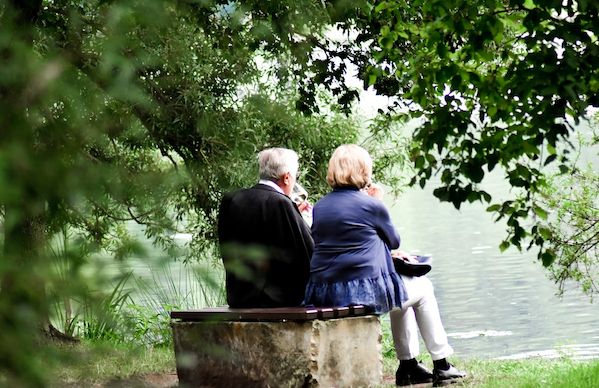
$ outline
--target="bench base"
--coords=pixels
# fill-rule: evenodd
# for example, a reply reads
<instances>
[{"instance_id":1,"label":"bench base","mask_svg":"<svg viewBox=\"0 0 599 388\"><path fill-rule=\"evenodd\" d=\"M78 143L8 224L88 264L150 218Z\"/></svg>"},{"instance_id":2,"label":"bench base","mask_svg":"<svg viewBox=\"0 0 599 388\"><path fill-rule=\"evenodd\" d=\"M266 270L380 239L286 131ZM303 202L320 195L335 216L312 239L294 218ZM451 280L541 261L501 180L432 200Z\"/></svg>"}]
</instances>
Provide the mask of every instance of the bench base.
<instances>
[{"instance_id":1,"label":"bench base","mask_svg":"<svg viewBox=\"0 0 599 388\"><path fill-rule=\"evenodd\" d=\"M381 330L378 316L363 316L324 320L272 322L235 322L231 321L209 322L183 322L173 321L172 325L179 381L182 386L221 387L233 386L286 387L377 386L381 384L382 378Z\"/></svg>"}]
</instances>

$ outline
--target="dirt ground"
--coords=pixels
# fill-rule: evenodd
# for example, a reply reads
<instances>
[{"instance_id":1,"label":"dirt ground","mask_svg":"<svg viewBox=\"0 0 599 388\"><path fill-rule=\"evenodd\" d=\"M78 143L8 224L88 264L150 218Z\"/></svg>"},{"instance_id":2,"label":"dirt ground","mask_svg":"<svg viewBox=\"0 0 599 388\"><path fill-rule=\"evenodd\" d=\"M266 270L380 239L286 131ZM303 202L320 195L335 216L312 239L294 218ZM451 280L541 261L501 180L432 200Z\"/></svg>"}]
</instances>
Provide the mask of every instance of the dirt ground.
<instances>
[{"instance_id":1,"label":"dirt ground","mask_svg":"<svg viewBox=\"0 0 599 388\"><path fill-rule=\"evenodd\" d=\"M140 388L173 388L178 387L178 378L176 373L170 373L166 374L150 374L141 376L137 376L125 379L113 380L101 385L96 386L99 388L123 388L127 387ZM383 386L394 386L395 381L395 377L391 375L383 375Z\"/></svg>"},{"instance_id":2,"label":"dirt ground","mask_svg":"<svg viewBox=\"0 0 599 388\"><path fill-rule=\"evenodd\" d=\"M99 388L115 388L119 387L145 388L167 388L178 387L178 378L176 373L168 373L166 374L149 374L140 376L136 376L125 379L120 379L112 380L106 383L96 386Z\"/></svg>"}]
</instances>

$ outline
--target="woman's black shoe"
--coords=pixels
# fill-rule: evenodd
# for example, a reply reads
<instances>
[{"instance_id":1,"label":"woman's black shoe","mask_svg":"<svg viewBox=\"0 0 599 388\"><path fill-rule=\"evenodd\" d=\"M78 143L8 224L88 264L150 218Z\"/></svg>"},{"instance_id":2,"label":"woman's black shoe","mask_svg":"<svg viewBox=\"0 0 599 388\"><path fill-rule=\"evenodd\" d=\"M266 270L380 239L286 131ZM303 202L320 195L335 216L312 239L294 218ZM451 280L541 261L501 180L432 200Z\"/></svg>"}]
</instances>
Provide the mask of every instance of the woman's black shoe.
<instances>
[{"instance_id":1,"label":"woman's black shoe","mask_svg":"<svg viewBox=\"0 0 599 388\"><path fill-rule=\"evenodd\" d=\"M433 373L423 365L420 363L418 363L414 366L406 366L400 365L396 372L396 385L401 386L417 384L428 383L433 382Z\"/></svg>"},{"instance_id":2,"label":"woman's black shoe","mask_svg":"<svg viewBox=\"0 0 599 388\"><path fill-rule=\"evenodd\" d=\"M449 369L446 370L436 369L433 370L433 387L448 385L457 382L457 380L465 377L466 373L457 369L453 365L449 364Z\"/></svg>"}]
</instances>

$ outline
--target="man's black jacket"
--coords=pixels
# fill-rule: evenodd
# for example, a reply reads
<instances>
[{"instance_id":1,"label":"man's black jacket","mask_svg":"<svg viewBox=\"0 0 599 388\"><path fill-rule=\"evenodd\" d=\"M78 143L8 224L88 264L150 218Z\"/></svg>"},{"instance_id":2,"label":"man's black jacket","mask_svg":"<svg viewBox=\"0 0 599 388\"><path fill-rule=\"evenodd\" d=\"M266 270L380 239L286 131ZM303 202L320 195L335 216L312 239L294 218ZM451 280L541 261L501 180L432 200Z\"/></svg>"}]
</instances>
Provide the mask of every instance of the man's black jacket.
<instances>
[{"instance_id":1,"label":"man's black jacket","mask_svg":"<svg viewBox=\"0 0 599 388\"><path fill-rule=\"evenodd\" d=\"M314 246L310 231L297 208L290 198L267 185L258 184L253 187L226 194L220 204L218 223L218 233L221 253L226 271L226 282L227 300L230 307L238 308L247 307L272 307L297 306L302 302L310 270L309 263Z\"/></svg>"}]
</instances>

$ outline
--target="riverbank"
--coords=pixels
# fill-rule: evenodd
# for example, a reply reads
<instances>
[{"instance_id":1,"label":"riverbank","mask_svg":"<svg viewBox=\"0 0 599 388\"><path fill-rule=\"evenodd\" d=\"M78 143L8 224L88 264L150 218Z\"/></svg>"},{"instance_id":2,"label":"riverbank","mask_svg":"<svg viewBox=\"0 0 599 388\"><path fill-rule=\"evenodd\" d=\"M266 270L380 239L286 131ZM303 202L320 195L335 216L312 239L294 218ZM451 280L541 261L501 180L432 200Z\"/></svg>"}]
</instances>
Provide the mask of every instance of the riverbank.
<instances>
[{"instance_id":1,"label":"riverbank","mask_svg":"<svg viewBox=\"0 0 599 388\"><path fill-rule=\"evenodd\" d=\"M178 383L175 367L174 354L171 348L142 348L125 345L81 343L62 347L55 354L56 364L47 366L51 373L51 387L74 387L78 386L101 387L130 387L159 388L176 387ZM535 358L520 360L453 360L459 368L468 371L469 375L460 386L468 387L553 387L582 388L599 386L599 360L577 361L568 358L550 359ZM394 374L397 363L392 357L384 357L384 388L394 387ZM430 359L423 359L424 364L431 365Z\"/></svg>"}]
</instances>

